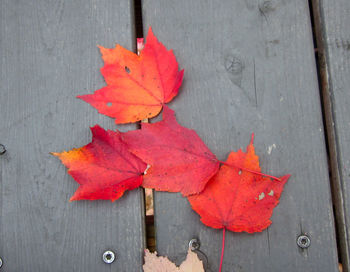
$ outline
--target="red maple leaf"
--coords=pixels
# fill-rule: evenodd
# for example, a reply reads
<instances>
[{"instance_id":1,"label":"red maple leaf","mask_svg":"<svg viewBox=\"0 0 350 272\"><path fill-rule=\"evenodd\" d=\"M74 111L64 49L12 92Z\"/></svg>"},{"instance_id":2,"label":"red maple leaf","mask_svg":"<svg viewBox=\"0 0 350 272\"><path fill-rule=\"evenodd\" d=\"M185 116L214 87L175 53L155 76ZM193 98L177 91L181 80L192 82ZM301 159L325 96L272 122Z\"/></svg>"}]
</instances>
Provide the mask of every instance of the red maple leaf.
<instances>
[{"instance_id":1,"label":"red maple leaf","mask_svg":"<svg viewBox=\"0 0 350 272\"><path fill-rule=\"evenodd\" d=\"M280 178L276 178L265 174L260 173L259 159L255 152L253 144L253 134L251 141L247 148L246 154L240 150L237 152L231 152L226 162L222 162L223 164L218 172L207 184L205 188L200 194L189 196L188 199L192 207L201 217L201 221L206 225L213 228L223 229L223 237L221 258L219 271L222 271L225 243L225 230L228 229L235 232L240 232L244 231L250 233L259 232L265 229L272 223L270 219L273 212L273 208L277 205L285 184L291 175L286 175Z\"/></svg>"},{"instance_id":2,"label":"red maple leaf","mask_svg":"<svg viewBox=\"0 0 350 272\"><path fill-rule=\"evenodd\" d=\"M113 49L108 49L100 47L101 54L105 64L101 71L108 86L98 90L93 94L77 96L94 107L101 113L114 118L117 124L134 122L155 116L161 111L163 105L173 99L177 94L183 78L183 70L178 71L178 64L172 51L168 51L164 45L157 40L150 27L145 45L139 56L118 45Z\"/></svg>"},{"instance_id":3,"label":"red maple leaf","mask_svg":"<svg viewBox=\"0 0 350 272\"><path fill-rule=\"evenodd\" d=\"M122 196L126 190L131 190L139 187L142 183L143 173L147 166L144 162L128 151L125 145L120 138L120 132L106 131L97 125L91 128L92 134L92 142L83 147L60 153L51 153L57 156L68 169L68 172L80 185L75 193L70 200L88 200L107 199L114 201Z\"/></svg>"},{"instance_id":4,"label":"red maple leaf","mask_svg":"<svg viewBox=\"0 0 350 272\"><path fill-rule=\"evenodd\" d=\"M189 196L188 199L192 207L201 217L201 221L206 225L213 228L225 228L235 232L240 232L244 231L250 233L259 232L268 227L271 223L270 217L272 216L273 209L278 203L284 185L290 176L289 174L278 179L273 179L263 174L257 174L260 172L259 159L254 150L253 141L253 136L251 142L248 146L246 153L241 150L237 152L231 152L225 164L221 166L219 171L208 183L204 190L198 195ZM240 165L255 172L253 173L237 168L236 165Z\"/></svg>"},{"instance_id":5,"label":"red maple leaf","mask_svg":"<svg viewBox=\"0 0 350 272\"><path fill-rule=\"evenodd\" d=\"M203 142L194 130L191 130L181 126L176 122L174 111L165 106L163 110L163 120L153 124L142 123L142 130L131 131L122 134L122 138L130 151L150 165L150 167L145 175L142 186L146 188L151 188L162 191L176 192L180 192L185 196L198 193L203 190L204 187L209 180L219 169L219 163L214 155Z\"/></svg>"}]
</instances>

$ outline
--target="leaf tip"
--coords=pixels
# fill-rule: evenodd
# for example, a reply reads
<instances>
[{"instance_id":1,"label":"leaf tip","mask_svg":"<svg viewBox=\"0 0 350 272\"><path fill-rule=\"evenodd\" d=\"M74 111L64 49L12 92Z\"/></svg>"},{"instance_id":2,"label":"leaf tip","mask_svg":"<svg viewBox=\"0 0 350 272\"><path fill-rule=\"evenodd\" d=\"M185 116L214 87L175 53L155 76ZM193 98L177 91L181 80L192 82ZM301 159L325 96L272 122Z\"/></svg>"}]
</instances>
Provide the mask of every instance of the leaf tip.
<instances>
[{"instance_id":1,"label":"leaf tip","mask_svg":"<svg viewBox=\"0 0 350 272\"><path fill-rule=\"evenodd\" d=\"M93 125L95 126L90 127L90 129L92 132L98 130L105 130L97 124Z\"/></svg>"},{"instance_id":2,"label":"leaf tip","mask_svg":"<svg viewBox=\"0 0 350 272\"><path fill-rule=\"evenodd\" d=\"M111 50L100 45L97 45L98 48L103 58L103 56L109 51L107 50Z\"/></svg>"},{"instance_id":3,"label":"leaf tip","mask_svg":"<svg viewBox=\"0 0 350 272\"><path fill-rule=\"evenodd\" d=\"M76 98L81 100L85 101L84 96L86 95L77 95Z\"/></svg>"},{"instance_id":4,"label":"leaf tip","mask_svg":"<svg viewBox=\"0 0 350 272\"><path fill-rule=\"evenodd\" d=\"M177 82L176 89L179 89L182 84L184 76L184 73L185 69L183 69L178 73Z\"/></svg>"},{"instance_id":5,"label":"leaf tip","mask_svg":"<svg viewBox=\"0 0 350 272\"><path fill-rule=\"evenodd\" d=\"M254 142L254 135L255 137L254 133L252 133L251 138L250 144L253 144Z\"/></svg>"},{"instance_id":6,"label":"leaf tip","mask_svg":"<svg viewBox=\"0 0 350 272\"><path fill-rule=\"evenodd\" d=\"M152 27L150 26L148 30L148 34L147 32L145 47L146 46L148 42L148 45L155 43L154 42L158 43L158 40L154 34Z\"/></svg>"},{"instance_id":7,"label":"leaf tip","mask_svg":"<svg viewBox=\"0 0 350 272\"><path fill-rule=\"evenodd\" d=\"M280 181L285 183L286 182L288 181L291 176L291 174L286 174L286 175L280 178Z\"/></svg>"}]
</instances>

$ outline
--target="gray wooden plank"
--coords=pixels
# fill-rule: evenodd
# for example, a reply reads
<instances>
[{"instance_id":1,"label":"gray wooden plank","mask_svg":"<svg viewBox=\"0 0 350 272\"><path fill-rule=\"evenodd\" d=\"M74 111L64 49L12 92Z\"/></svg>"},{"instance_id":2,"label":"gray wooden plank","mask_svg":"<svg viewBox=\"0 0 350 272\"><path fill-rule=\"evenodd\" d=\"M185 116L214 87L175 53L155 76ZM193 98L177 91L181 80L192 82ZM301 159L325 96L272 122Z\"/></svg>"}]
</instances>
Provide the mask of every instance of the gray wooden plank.
<instances>
[{"instance_id":1,"label":"gray wooden plank","mask_svg":"<svg viewBox=\"0 0 350 272\"><path fill-rule=\"evenodd\" d=\"M77 94L91 93L105 84L98 70L103 64L96 44L112 47L117 42L129 49L134 49L132 6L132 0L116 1L112 0L88 1L5 0L0 2L1 21L0 44L1 59L0 114L0 142L8 148L6 154L0 157L0 255L4 263L0 271L141 271L144 244L142 210L142 195L140 189L130 192L114 203L107 201L83 201L70 203L69 199L78 186L58 160L48 152L67 150L87 144L91 139L89 128L97 123L106 128L115 128L113 120L100 114L87 104L75 98ZM102 262L102 254L107 249L115 250L118 259L110 266Z\"/></svg>"},{"instance_id":2,"label":"gray wooden plank","mask_svg":"<svg viewBox=\"0 0 350 272\"><path fill-rule=\"evenodd\" d=\"M143 14L145 30L151 25L158 38L175 52L181 68L185 69L184 83L177 98L169 105L176 110L178 121L184 126L195 129L202 138L221 160L225 159L230 150L245 148L249 141L251 132L255 133L255 145L264 172L278 176L288 173L293 174L272 217L273 224L265 232L252 234L227 232L224 271L337 271L337 255L325 143L308 5L307 1L254 1L250 0L226 1L181 0L175 1L143 1ZM179 263L184 259L189 240L197 236L201 242L201 249L210 261L208 271L218 271L220 257L222 232L208 228L200 223L199 216L192 211L188 202L178 194L155 192L155 218L158 253L169 257ZM311 246L306 250L299 249L295 241L302 232L311 237Z\"/></svg>"},{"instance_id":3,"label":"gray wooden plank","mask_svg":"<svg viewBox=\"0 0 350 272\"><path fill-rule=\"evenodd\" d=\"M319 27L318 36L318 45L322 60L325 60L325 66L323 66L323 94L324 100L332 170L333 197L336 211L341 259L344 271L350 271L350 188L349 184L350 170L350 118L349 114L350 100L349 92L350 80L349 76L350 70L350 31L349 27L350 21L349 15L350 11L350 2L345 0L318 0L314 2L316 18Z\"/></svg>"}]
</instances>

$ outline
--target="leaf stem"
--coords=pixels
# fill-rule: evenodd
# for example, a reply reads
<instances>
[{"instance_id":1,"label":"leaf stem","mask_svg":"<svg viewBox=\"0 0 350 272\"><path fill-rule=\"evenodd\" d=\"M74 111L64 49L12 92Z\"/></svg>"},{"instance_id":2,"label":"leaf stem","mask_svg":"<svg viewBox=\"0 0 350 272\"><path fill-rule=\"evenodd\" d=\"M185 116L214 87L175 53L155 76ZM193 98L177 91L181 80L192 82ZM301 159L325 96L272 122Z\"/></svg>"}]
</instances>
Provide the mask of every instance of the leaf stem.
<instances>
[{"instance_id":1,"label":"leaf stem","mask_svg":"<svg viewBox=\"0 0 350 272\"><path fill-rule=\"evenodd\" d=\"M219 271L220 272L222 271L223 258L224 256L225 242L225 235L226 229L224 226L223 231L222 247L221 257Z\"/></svg>"},{"instance_id":2,"label":"leaf stem","mask_svg":"<svg viewBox=\"0 0 350 272\"><path fill-rule=\"evenodd\" d=\"M270 175L259 172L245 168L237 165L231 164L221 161L218 160L218 162L227 166L228 166L240 169L244 171L245 171L255 174L263 176L279 181L280 181L282 180L278 178Z\"/></svg>"}]
</instances>

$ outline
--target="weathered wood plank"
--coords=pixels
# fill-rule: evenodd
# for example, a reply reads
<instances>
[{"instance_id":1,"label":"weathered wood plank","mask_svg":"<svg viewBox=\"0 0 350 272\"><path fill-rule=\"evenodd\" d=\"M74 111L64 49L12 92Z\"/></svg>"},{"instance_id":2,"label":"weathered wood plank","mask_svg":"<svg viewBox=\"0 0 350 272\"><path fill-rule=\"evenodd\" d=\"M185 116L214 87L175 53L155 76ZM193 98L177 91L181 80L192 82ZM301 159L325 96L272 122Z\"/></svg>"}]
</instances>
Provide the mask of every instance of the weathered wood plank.
<instances>
[{"instance_id":1,"label":"weathered wood plank","mask_svg":"<svg viewBox=\"0 0 350 272\"><path fill-rule=\"evenodd\" d=\"M113 120L103 116L87 104L75 98L77 94L91 93L105 84L98 70L103 65L96 44L112 47L117 42L130 49L134 48L132 0L116 1L112 0L90 1L5 0L0 2L1 21L0 44L1 59L0 114L0 142L7 147L6 155L0 156L0 255L4 262L2 270L11 271L140 271L144 243L141 192L136 190L114 203L108 201L82 202L69 203L69 199L78 186L67 173L65 167L48 152L66 150L87 144L91 138L89 127L97 123L106 128L115 128ZM102 262L102 254L107 249L115 250L118 259L110 266Z\"/></svg>"},{"instance_id":2,"label":"weathered wood plank","mask_svg":"<svg viewBox=\"0 0 350 272\"><path fill-rule=\"evenodd\" d=\"M350 21L349 15L350 11L350 2L345 0L318 0L313 1L316 25L318 32L318 44L321 61L325 65L321 67L321 73L323 81L323 94L325 109L327 128L332 170L332 174L333 196L337 221L341 259L343 265L344 271L350 271L350 188L349 184L350 168L350 118L349 114L350 100L349 92L350 80L349 76L350 70L350 31L349 27Z\"/></svg>"},{"instance_id":3,"label":"weathered wood plank","mask_svg":"<svg viewBox=\"0 0 350 272\"><path fill-rule=\"evenodd\" d=\"M224 271L337 271L337 258L327 160L309 14L307 1L253 1L249 0L229 1L205 1L204 0L143 1L143 14L145 30L151 25L159 39L174 50L181 67L185 69L185 81L179 95L170 106L176 110L178 119L181 124L196 130L202 138L221 160L225 159L230 150L245 148L249 141L251 132L255 132L257 153L260 157L263 171L277 176L290 172L292 176L272 217L273 224L266 231L252 235L239 233L227 233ZM155 218L158 252L162 255L167 255L178 263L184 259L189 240L197 236L201 242L201 249L209 258L209 271L217 271L221 252L221 231L210 229L200 223L198 215L191 211L189 203L178 194L156 193L155 202ZM302 232L311 237L311 246L306 250L299 249L295 241Z\"/></svg>"}]
</instances>

